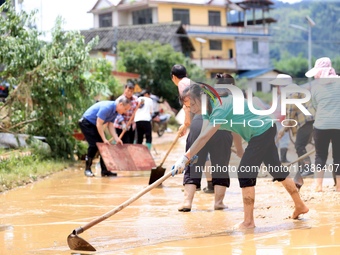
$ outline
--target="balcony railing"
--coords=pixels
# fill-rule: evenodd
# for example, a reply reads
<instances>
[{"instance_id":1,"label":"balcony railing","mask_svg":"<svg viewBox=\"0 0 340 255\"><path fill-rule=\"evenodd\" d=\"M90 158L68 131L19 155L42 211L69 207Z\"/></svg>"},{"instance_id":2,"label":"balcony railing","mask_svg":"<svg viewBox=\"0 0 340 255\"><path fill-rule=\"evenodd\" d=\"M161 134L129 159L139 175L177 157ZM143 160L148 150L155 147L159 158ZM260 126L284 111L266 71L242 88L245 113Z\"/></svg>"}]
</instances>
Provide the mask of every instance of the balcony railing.
<instances>
[{"instance_id":1,"label":"balcony railing","mask_svg":"<svg viewBox=\"0 0 340 255\"><path fill-rule=\"evenodd\" d=\"M192 62L199 66L200 66L204 69L237 69L236 59L202 59L202 63L200 59L192 59Z\"/></svg>"},{"instance_id":2,"label":"balcony railing","mask_svg":"<svg viewBox=\"0 0 340 255\"><path fill-rule=\"evenodd\" d=\"M183 27L189 35L192 34L213 34L218 35L216 34L223 35L268 35L269 33L268 28L261 25L257 26L237 27L230 26L226 27L218 26L209 26L189 25L183 25Z\"/></svg>"}]
</instances>

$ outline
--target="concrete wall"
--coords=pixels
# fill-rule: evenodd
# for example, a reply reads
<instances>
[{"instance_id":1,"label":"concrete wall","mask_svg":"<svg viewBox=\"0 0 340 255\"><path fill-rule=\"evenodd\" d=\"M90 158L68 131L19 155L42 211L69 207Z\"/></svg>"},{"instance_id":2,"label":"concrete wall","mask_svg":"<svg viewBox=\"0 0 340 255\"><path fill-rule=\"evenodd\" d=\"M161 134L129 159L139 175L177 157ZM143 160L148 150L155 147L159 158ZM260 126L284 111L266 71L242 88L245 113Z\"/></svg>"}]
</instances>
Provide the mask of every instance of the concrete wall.
<instances>
[{"instance_id":1,"label":"concrete wall","mask_svg":"<svg viewBox=\"0 0 340 255\"><path fill-rule=\"evenodd\" d=\"M257 91L257 83L260 83L262 86L262 92L269 93L267 92L271 92L272 85L269 82L275 78L278 74L279 73L273 70L259 76L258 77L249 79L247 84L252 87L252 91L255 92Z\"/></svg>"},{"instance_id":2,"label":"concrete wall","mask_svg":"<svg viewBox=\"0 0 340 255\"><path fill-rule=\"evenodd\" d=\"M159 4L158 7L158 18L159 22L166 22L173 21L172 10L173 9L189 9L190 17L190 24L193 25L208 25L209 18L208 13L208 11L220 11L221 13L221 24L222 26L226 26L226 8L222 6L220 7L214 6L208 7L205 5L186 5L180 4L182 5L170 4Z\"/></svg>"},{"instance_id":3,"label":"concrete wall","mask_svg":"<svg viewBox=\"0 0 340 255\"><path fill-rule=\"evenodd\" d=\"M241 38L236 38L235 42L236 48L236 55L235 53L237 64L237 68L241 70L247 70L264 69L270 67L269 58L269 43L268 38L258 38L259 44L259 50L258 54L253 54L253 38L249 37L243 37Z\"/></svg>"}]
</instances>

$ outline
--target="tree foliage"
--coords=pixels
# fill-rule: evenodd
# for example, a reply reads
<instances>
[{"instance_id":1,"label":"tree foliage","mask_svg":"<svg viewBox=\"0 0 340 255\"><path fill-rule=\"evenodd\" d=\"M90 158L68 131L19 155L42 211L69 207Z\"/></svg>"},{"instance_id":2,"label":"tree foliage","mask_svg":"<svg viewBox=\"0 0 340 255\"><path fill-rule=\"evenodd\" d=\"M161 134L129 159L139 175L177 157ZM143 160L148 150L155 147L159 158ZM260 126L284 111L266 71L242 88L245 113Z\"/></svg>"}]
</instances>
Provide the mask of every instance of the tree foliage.
<instances>
[{"instance_id":1,"label":"tree foliage","mask_svg":"<svg viewBox=\"0 0 340 255\"><path fill-rule=\"evenodd\" d=\"M308 70L308 60L304 58L303 57L301 52L297 57L288 56L290 55L286 52L281 60L282 61L274 62L275 67L279 70L287 73L293 77L298 78L296 77L303 78L304 78L306 70Z\"/></svg>"},{"instance_id":2,"label":"tree foliage","mask_svg":"<svg viewBox=\"0 0 340 255\"><path fill-rule=\"evenodd\" d=\"M340 57L339 49L340 41L340 34L336 32L340 25L340 1L312 1L308 0L299 2L294 4L276 4L278 7L271 12L271 16L277 20L276 24L271 25L271 32L272 36L271 47L271 58L275 61L283 61L280 66L284 66L280 70L286 71L292 69L294 74L299 73L299 78L303 77L308 68L308 64L306 65L308 57L308 30L309 26L306 18L307 14L314 21L316 25L312 27L311 31L312 45L312 65L318 57L330 57L336 70L340 72L337 62ZM299 62L304 65L305 70L297 71L291 67L283 65L287 58L292 58L292 64ZM291 27L291 24L305 27L306 31ZM306 61L298 60L299 58L307 60Z\"/></svg>"},{"instance_id":3,"label":"tree foliage","mask_svg":"<svg viewBox=\"0 0 340 255\"><path fill-rule=\"evenodd\" d=\"M144 41L140 42L118 42L118 55L119 53L118 68L122 71L132 72L140 74L140 79L136 81L141 87L150 89L151 93L161 96L169 102L172 107L179 108L178 99L178 89L173 83L170 78L170 73L171 69L174 64L182 64L186 67L188 75L190 78L196 81L200 81L204 80L204 72L181 53L175 51L171 45L162 45L157 42Z\"/></svg>"},{"instance_id":4,"label":"tree foliage","mask_svg":"<svg viewBox=\"0 0 340 255\"><path fill-rule=\"evenodd\" d=\"M39 39L41 35L35 28L28 28L27 24L32 24L35 12L28 14L24 12L17 14L8 1L1 8L8 8L7 17L0 17L0 62L4 67L0 76L11 84L10 94L4 105L0 106L1 120L0 131L16 133L26 133L38 136L44 136L51 148L54 156L73 159L73 154L76 142L72 135L77 126L77 121L85 109L94 103L94 96L101 93L107 94L108 88L105 83L111 78L102 78L112 76L107 71L107 64L91 58L89 53L96 41L92 41L86 45L84 39L77 30L66 32L62 30L61 17L57 21L53 30L51 42L46 42Z\"/></svg>"}]
</instances>

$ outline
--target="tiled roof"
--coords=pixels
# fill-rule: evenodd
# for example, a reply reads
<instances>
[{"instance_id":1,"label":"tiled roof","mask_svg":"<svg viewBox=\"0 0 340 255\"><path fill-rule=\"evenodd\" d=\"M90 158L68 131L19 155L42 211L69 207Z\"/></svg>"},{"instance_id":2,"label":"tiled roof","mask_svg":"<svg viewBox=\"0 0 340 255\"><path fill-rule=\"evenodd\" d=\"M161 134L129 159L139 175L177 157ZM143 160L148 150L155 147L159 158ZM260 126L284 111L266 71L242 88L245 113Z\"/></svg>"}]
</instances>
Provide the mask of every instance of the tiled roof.
<instances>
[{"instance_id":1,"label":"tiled roof","mask_svg":"<svg viewBox=\"0 0 340 255\"><path fill-rule=\"evenodd\" d=\"M107 28L102 28L86 30L82 30L81 33L85 38L85 42L87 43L97 36L99 37L99 41L97 45L92 50L97 50L108 51L112 49L113 43L115 39L119 42L120 41L140 41L144 40L157 41L163 44L172 44L174 39L179 39L180 43L182 44L182 48L193 50L195 50L190 40L187 36L186 32L181 26L180 22L173 22L169 23L163 23L140 25L124 26L120 26L116 28L111 27Z\"/></svg>"}]
</instances>

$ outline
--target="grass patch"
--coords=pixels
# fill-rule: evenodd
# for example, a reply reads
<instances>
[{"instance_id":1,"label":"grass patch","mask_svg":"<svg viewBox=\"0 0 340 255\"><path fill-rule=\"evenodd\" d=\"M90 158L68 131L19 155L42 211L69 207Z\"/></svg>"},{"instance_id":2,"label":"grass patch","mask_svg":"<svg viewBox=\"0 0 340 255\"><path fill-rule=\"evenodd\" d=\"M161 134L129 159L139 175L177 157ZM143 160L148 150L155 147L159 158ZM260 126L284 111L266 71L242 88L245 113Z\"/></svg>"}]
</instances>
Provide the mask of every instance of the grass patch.
<instances>
[{"instance_id":1,"label":"grass patch","mask_svg":"<svg viewBox=\"0 0 340 255\"><path fill-rule=\"evenodd\" d=\"M37 154L31 154L33 155L21 157L12 156L5 160L0 161L0 192L1 192L31 183L47 176L53 173L63 170L68 167L74 162L49 159L42 157Z\"/></svg>"}]
</instances>

